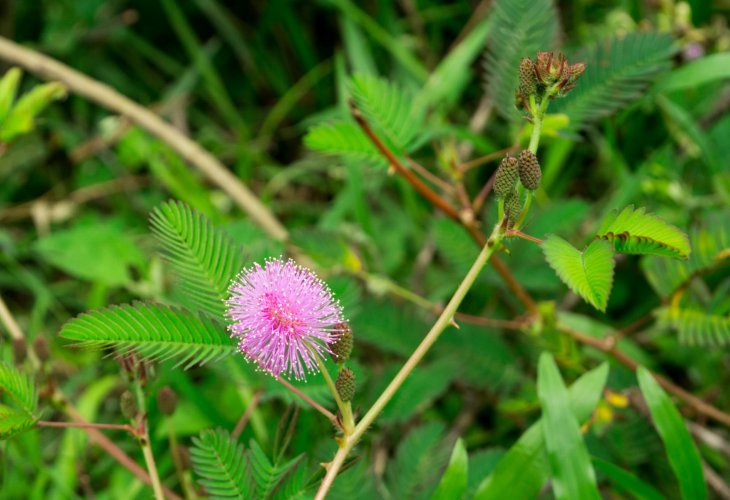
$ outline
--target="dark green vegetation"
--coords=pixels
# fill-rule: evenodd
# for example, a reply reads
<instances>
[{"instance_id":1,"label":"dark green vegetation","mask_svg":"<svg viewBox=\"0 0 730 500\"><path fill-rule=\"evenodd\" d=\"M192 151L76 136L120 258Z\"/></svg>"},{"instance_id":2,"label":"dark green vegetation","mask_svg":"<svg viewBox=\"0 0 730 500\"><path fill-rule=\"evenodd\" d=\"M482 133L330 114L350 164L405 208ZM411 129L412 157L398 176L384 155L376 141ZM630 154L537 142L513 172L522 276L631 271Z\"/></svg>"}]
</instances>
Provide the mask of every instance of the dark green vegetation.
<instances>
[{"instance_id":1,"label":"dark green vegetation","mask_svg":"<svg viewBox=\"0 0 730 500\"><path fill-rule=\"evenodd\" d=\"M699 498L728 495L730 479L730 181L730 66L728 12L707 2L555 2L548 0L498 0L494 2L379 1L263 2L232 8L217 0L134 2L97 0L33 2L0 0L0 35L59 60L161 115L223 163L264 204L241 202L234 182L216 180L196 155L180 156L180 142L161 139L123 117L57 74L51 83L35 79L29 60L12 58L0 39L0 63L24 67L25 73L0 66L0 498L150 498L153 490L141 480L154 462L168 497L307 498L314 497L337 450L337 427L278 381L244 362L225 329L223 315L229 280L244 266L286 253L316 270L340 299L354 335L354 349L337 385L351 401L355 422L365 415L434 324L506 209L510 228L495 266L483 268L454 318L460 329L447 328L353 449L328 494L332 498ZM525 117L542 103L529 100L547 87L525 78L523 58L558 49L585 69L566 96L553 100L535 128ZM498 200L484 188L507 153L517 157L530 146L542 167L525 182L540 184L532 196L511 173ZM292 385L330 412L337 408L324 379L316 374ZM113 425L108 429L55 428L82 420ZM326 360L334 380L337 364Z\"/></svg>"}]
</instances>

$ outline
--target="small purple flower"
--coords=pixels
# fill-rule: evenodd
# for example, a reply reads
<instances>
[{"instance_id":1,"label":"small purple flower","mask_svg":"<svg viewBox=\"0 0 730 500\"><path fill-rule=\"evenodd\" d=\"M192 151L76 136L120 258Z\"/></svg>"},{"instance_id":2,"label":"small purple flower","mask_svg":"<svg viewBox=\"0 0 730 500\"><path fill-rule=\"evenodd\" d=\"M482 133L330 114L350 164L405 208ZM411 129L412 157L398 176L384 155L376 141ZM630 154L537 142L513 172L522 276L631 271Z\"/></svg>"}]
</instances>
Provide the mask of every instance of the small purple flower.
<instances>
[{"instance_id":1,"label":"small purple flower","mask_svg":"<svg viewBox=\"0 0 730 500\"><path fill-rule=\"evenodd\" d=\"M344 321L341 306L335 301L329 288L310 271L298 265L291 259L286 261L279 258L267 260L263 268L258 264L243 270L233 281L229 289L230 297L227 301L227 316L233 322L229 326L229 332L239 340L238 350L249 360L253 360L264 370L276 376L281 374L292 375L297 379L304 379L305 371L318 372L316 356L322 357L330 351L329 344L335 341L340 335L337 325Z\"/></svg>"}]
</instances>

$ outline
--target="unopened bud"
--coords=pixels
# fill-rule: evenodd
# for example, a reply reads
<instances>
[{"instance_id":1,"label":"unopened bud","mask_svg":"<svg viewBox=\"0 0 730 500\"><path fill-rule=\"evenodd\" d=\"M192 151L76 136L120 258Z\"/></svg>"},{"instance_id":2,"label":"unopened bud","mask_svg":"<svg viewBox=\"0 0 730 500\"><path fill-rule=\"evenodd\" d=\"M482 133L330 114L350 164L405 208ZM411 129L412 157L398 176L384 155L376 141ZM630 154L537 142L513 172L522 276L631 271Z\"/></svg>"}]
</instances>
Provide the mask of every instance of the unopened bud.
<instances>
[{"instance_id":1,"label":"unopened bud","mask_svg":"<svg viewBox=\"0 0 730 500\"><path fill-rule=\"evenodd\" d=\"M158 406L162 414L169 416L173 414L175 411L177 403L177 396L173 389L168 386L165 386L158 391L157 398Z\"/></svg>"},{"instance_id":2,"label":"unopened bud","mask_svg":"<svg viewBox=\"0 0 730 500\"><path fill-rule=\"evenodd\" d=\"M507 155L502 161L496 172L493 190L496 196L500 198L504 198L510 195L514 189L519 175L518 170L518 159Z\"/></svg>"},{"instance_id":3,"label":"unopened bud","mask_svg":"<svg viewBox=\"0 0 730 500\"><path fill-rule=\"evenodd\" d=\"M354 342L352 331L348 323L343 322L337 325L335 328L340 334L338 338L329 345L331 351L330 355L333 360L338 363L342 363L350 358Z\"/></svg>"},{"instance_id":4,"label":"unopened bud","mask_svg":"<svg viewBox=\"0 0 730 500\"><path fill-rule=\"evenodd\" d=\"M339 373L335 384L338 394L344 403L351 401L354 396L356 387L356 381L354 373L350 368L342 368Z\"/></svg>"},{"instance_id":5,"label":"unopened bud","mask_svg":"<svg viewBox=\"0 0 730 500\"><path fill-rule=\"evenodd\" d=\"M14 359L16 364L22 364L26 358L27 352L27 345L24 338L14 338L12 343L12 347Z\"/></svg>"},{"instance_id":6,"label":"unopened bud","mask_svg":"<svg viewBox=\"0 0 730 500\"><path fill-rule=\"evenodd\" d=\"M33 348L38 358L41 362L45 362L50 358L50 354L49 347L47 340L42 336L38 336L33 342Z\"/></svg>"},{"instance_id":7,"label":"unopened bud","mask_svg":"<svg viewBox=\"0 0 730 500\"><path fill-rule=\"evenodd\" d=\"M536 190L539 186L542 175L538 160L534 154L529 150L523 150L519 157L519 178L524 187L530 190Z\"/></svg>"},{"instance_id":8,"label":"unopened bud","mask_svg":"<svg viewBox=\"0 0 730 500\"><path fill-rule=\"evenodd\" d=\"M518 192L515 189L510 196L506 198L504 207L506 216L508 220L507 224L507 228L510 229L514 226L518 219L521 212L522 207L520 197Z\"/></svg>"},{"instance_id":9,"label":"unopened bud","mask_svg":"<svg viewBox=\"0 0 730 500\"><path fill-rule=\"evenodd\" d=\"M120 400L120 405L121 411L124 417L131 419L135 417L137 413L137 406L136 401L132 393L128 391L124 391L121 395Z\"/></svg>"}]
</instances>

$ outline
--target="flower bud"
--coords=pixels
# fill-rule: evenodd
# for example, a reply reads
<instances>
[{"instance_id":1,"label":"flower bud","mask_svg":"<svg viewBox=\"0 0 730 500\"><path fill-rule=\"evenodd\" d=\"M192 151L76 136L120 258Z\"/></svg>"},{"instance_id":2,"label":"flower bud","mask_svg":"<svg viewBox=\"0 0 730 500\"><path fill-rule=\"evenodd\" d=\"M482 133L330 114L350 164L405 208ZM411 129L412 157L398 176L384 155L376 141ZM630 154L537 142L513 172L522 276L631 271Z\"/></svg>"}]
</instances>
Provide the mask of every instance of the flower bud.
<instances>
[{"instance_id":1,"label":"flower bud","mask_svg":"<svg viewBox=\"0 0 730 500\"><path fill-rule=\"evenodd\" d=\"M136 401L132 393L128 391L124 391L121 395L120 400L120 405L121 411L124 417L131 419L135 417L137 413L137 406Z\"/></svg>"},{"instance_id":2,"label":"flower bud","mask_svg":"<svg viewBox=\"0 0 730 500\"><path fill-rule=\"evenodd\" d=\"M158 406L162 414L169 416L173 414L175 411L177 403L177 396L173 389L168 386L165 386L159 390L157 394L157 398Z\"/></svg>"},{"instance_id":3,"label":"flower bud","mask_svg":"<svg viewBox=\"0 0 730 500\"><path fill-rule=\"evenodd\" d=\"M505 206L504 204L505 213L508 219L507 228L511 229L517 221L521 212L522 206L519 194L515 189L505 200Z\"/></svg>"},{"instance_id":4,"label":"flower bud","mask_svg":"<svg viewBox=\"0 0 730 500\"><path fill-rule=\"evenodd\" d=\"M504 198L510 195L514 189L519 175L518 170L518 162L516 158L507 155L502 161L496 172L493 190L496 196L500 198Z\"/></svg>"},{"instance_id":5,"label":"flower bud","mask_svg":"<svg viewBox=\"0 0 730 500\"><path fill-rule=\"evenodd\" d=\"M38 358L42 362L46 362L50 357L50 352L48 342L45 337L40 336L35 338L33 342L33 348Z\"/></svg>"},{"instance_id":6,"label":"flower bud","mask_svg":"<svg viewBox=\"0 0 730 500\"><path fill-rule=\"evenodd\" d=\"M338 363L342 363L350 358L354 342L352 331L348 323L344 322L339 324L334 329L339 332L340 336L333 342L329 344L331 352L330 355L333 360Z\"/></svg>"},{"instance_id":7,"label":"flower bud","mask_svg":"<svg viewBox=\"0 0 730 500\"><path fill-rule=\"evenodd\" d=\"M356 381L354 373L350 368L342 368L339 373L335 384L338 394L344 403L351 401L354 396L356 387Z\"/></svg>"},{"instance_id":8,"label":"flower bud","mask_svg":"<svg viewBox=\"0 0 730 500\"><path fill-rule=\"evenodd\" d=\"M538 161L535 155L530 150L523 150L519 157L519 178L524 187L530 190L536 190L539 186L542 175Z\"/></svg>"}]
</instances>

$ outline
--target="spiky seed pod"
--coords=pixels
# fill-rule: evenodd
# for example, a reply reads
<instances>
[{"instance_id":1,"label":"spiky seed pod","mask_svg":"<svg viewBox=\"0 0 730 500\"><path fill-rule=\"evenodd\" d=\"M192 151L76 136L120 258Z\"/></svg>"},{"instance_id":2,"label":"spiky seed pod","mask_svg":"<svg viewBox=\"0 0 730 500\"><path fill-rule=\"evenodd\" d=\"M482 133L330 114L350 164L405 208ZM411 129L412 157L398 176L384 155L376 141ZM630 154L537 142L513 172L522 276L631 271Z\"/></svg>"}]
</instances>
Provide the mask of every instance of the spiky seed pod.
<instances>
[{"instance_id":1,"label":"spiky seed pod","mask_svg":"<svg viewBox=\"0 0 730 500\"><path fill-rule=\"evenodd\" d=\"M14 358L15 363L19 365L23 363L26 358L27 354L27 346L24 338L14 338L12 343L12 347Z\"/></svg>"},{"instance_id":2,"label":"spiky seed pod","mask_svg":"<svg viewBox=\"0 0 730 500\"><path fill-rule=\"evenodd\" d=\"M45 337L39 336L33 342L33 348L38 358L42 362L47 361L50 357L50 352L48 342Z\"/></svg>"},{"instance_id":3,"label":"spiky seed pod","mask_svg":"<svg viewBox=\"0 0 730 500\"><path fill-rule=\"evenodd\" d=\"M496 196L500 198L504 198L510 195L514 189L519 176L518 167L518 159L507 155L502 161L496 172L493 190Z\"/></svg>"},{"instance_id":4,"label":"spiky seed pod","mask_svg":"<svg viewBox=\"0 0 730 500\"><path fill-rule=\"evenodd\" d=\"M330 355L333 361L338 363L342 363L349 359L353 348L354 340L351 328L348 323L344 322L335 326L335 331L340 331L340 336L333 342L329 344L330 350Z\"/></svg>"},{"instance_id":5,"label":"spiky seed pod","mask_svg":"<svg viewBox=\"0 0 730 500\"><path fill-rule=\"evenodd\" d=\"M519 178L524 187L530 190L536 190L539 186L542 175L539 163L535 155L530 150L523 150L519 157Z\"/></svg>"},{"instance_id":6,"label":"spiky seed pod","mask_svg":"<svg viewBox=\"0 0 730 500\"><path fill-rule=\"evenodd\" d=\"M335 384L338 394L343 402L350 402L354 396L356 385L356 379L353 371L348 368L342 368L339 373Z\"/></svg>"},{"instance_id":7,"label":"spiky seed pod","mask_svg":"<svg viewBox=\"0 0 730 500\"><path fill-rule=\"evenodd\" d=\"M161 413L168 416L172 415L175 411L177 403L177 396L174 390L168 386L164 386L164 387L160 389L157 395L157 400L159 409Z\"/></svg>"},{"instance_id":8,"label":"spiky seed pod","mask_svg":"<svg viewBox=\"0 0 730 500\"><path fill-rule=\"evenodd\" d=\"M519 194L515 189L510 195L506 198L504 207L508 220L507 226L510 230L517 221L521 212L521 202Z\"/></svg>"},{"instance_id":9,"label":"spiky seed pod","mask_svg":"<svg viewBox=\"0 0 730 500\"><path fill-rule=\"evenodd\" d=\"M520 63L519 70L519 94L525 99L529 99L530 96L536 93L537 89L537 78L535 72L535 67L533 61L528 58L523 58Z\"/></svg>"},{"instance_id":10,"label":"spiky seed pod","mask_svg":"<svg viewBox=\"0 0 730 500\"><path fill-rule=\"evenodd\" d=\"M122 414L127 418L131 419L135 417L137 413L137 406L135 398L130 391L125 391L121 394L120 401L120 405Z\"/></svg>"}]
</instances>

